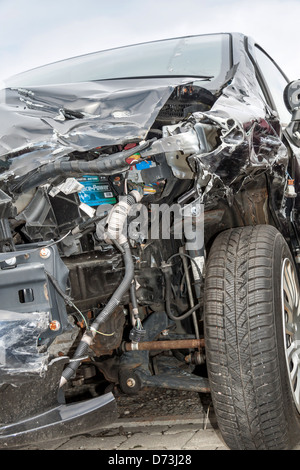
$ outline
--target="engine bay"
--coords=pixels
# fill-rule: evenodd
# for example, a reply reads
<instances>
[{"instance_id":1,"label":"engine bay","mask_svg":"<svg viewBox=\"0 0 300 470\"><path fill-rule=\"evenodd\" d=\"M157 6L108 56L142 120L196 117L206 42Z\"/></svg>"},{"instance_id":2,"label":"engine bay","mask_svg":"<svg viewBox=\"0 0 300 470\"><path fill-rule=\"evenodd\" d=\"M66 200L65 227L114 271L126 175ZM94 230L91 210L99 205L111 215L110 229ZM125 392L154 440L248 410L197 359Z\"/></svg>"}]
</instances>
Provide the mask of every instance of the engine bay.
<instances>
[{"instance_id":1,"label":"engine bay","mask_svg":"<svg viewBox=\"0 0 300 470\"><path fill-rule=\"evenodd\" d=\"M11 282L9 274L16 280L8 291L4 308L28 313L28 319L23 316L19 326L20 332L28 330L28 345L20 348L18 342L11 338L7 329L2 331L6 340L11 339L11 366L2 368L7 374L7 381L18 383L19 372L42 375L52 361L60 357L72 358L70 373L65 380L65 395L73 398L76 390L95 387L97 383L118 384L125 393L137 393L141 385L159 383L160 367L164 371L170 369L162 383L167 387L194 387L207 390L207 386L200 377L191 377L191 384L187 383L187 374L204 362L201 335L201 313L196 319L195 311L201 312L201 274L199 268L203 263L203 240L199 250L192 253L195 266L199 272L191 282L192 270L188 265L182 235L177 236L174 230L174 216L172 204L176 203L181 211L186 200L193 201L195 193L195 174L186 158L193 152L199 150L199 141L191 125L181 131L182 120L187 121L194 111L207 110L214 101L213 95L202 88L184 85L176 88L159 113L144 142L130 142L123 145L105 146L84 152L71 152L68 160L71 171L39 174L40 169L13 181L2 194L2 216L6 226L2 226L1 241L5 245L2 264L2 287ZM99 160L103 162L117 155L123 155L121 169L88 173L81 169L73 177L77 163L85 162L90 165ZM141 341L148 346L148 350L132 352L130 345L138 345ZM130 263L131 274L121 296L117 293L127 275ZM167 218L168 223L166 240L161 237L161 224ZM193 288L197 290L199 298L195 308ZM140 355L141 365L137 370L133 363ZM156 342L160 339L168 340L159 344L162 350L156 351ZM10 297L17 293L15 305L10 304ZM116 292L118 298L112 309L106 309L116 298ZM25 368L30 345L31 359ZM35 311L44 312L39 319L35 315ZM173 255L175 259L168 266L168 261ZM164 146L172 147L166 154ZM128 253L124 257L124 245ZM176 353L171 352L170 343Z\"/></svg>"}]
</instances>

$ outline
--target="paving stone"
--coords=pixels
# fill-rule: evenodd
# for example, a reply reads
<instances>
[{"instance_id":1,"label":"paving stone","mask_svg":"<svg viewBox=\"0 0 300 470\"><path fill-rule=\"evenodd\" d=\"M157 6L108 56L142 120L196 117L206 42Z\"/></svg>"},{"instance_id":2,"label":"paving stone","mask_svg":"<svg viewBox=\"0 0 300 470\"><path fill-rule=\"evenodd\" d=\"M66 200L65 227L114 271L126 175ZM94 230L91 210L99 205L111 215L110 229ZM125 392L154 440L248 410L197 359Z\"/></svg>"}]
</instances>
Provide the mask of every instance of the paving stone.
<instances>
[{"instance_id":1,"label":"paving stone","mask_svg":"<svg viewBox=\"0 0 300 470\"><path fill-rule=\"evenodd\" d=\"M118 448L118 450L138 449L157 450L165 449L174 450L178 450L182 449L184 445L190 440L193 435L193 431L192 431L173 434L154 434L136 433L129 437L127 441L122 443Z\"/></svg>"},{"instance_id":2,"label":"paving stone","mask_svg":"<svg viewBox=\"0 0 300 470\"><path fill-rule=\"evenodd\" d=\"M156 434L160 435L165 432L169 429L169 425L168 424L164 424L150 425L140 423L142 424L138 425L137 425L133 427L131 426L126 426L126 425L122 427L123 432L134 434L132 433L151 433L151 435L156 435Z\"/></svg>"},{"instance_id":3,"label":"paving stone","mask_svg":"<svg viewBox=\"0 0 300 470\"><path fill-rule=\"evenodd\" d=\"M127 437L122 435L117 436L103 437L93 437L79 436L70 440L69 442L61 446L58 450L114 450L118 448L123 442L127 440Z\"/></svg>"},{"instance_id":4,"label":"paving stone","mask_svg":"<svg viewBox=\"0 0 300 470\"><path fill-rule=\"evenodd\" d=\"M191 431L195 433L196 432L201 429L203 429L200 424L185 423L183 424L176 424L172 426L168 426L170 427L163 433L166 434L175 434L185 432L189 432Z\"/></svg>"},{"instance_id":5,"label":"paving stone","mask_svg":"<svg viewBox=\"0 0 300 470\"><path fill-rule=\"evenodd\" d=\"M53 441L40 443L38 444L34 444L30 446L30 445L25 447L24 450L55 450L61 446L65 443L67 443L70 441L69 438L65 438L61 439L58 439ZM22 447L21 451L23 449Z\"/></svg>"},{"instance_id":6,"label":"paving stone","mask_svg":"<svg viewBox=\"0 0 300 470\"><path fill-rule=\"evenodd\" d=\"M181 449L188 450L228 450L228 448L223 441L217 432L213 430L209 429L210 430L200 430L193 434L191 438Z\"/></svg>"}]
</instances>

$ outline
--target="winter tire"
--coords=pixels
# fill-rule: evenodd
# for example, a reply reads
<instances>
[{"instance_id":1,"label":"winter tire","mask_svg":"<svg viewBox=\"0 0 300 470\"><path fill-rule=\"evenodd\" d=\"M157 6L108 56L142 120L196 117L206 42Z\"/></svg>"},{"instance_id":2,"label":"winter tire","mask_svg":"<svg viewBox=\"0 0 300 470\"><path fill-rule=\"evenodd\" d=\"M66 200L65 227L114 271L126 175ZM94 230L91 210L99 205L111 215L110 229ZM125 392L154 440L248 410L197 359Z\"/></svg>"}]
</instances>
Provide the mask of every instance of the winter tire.
<instances>
[{"instance_id":1,"label":"winter tire","mask_svg":"<svg viewBox=\"0 0 300 470\"><path fill-rule=\"evenodd\" d=\"M229 448L237 450L255 449L259 450L292 449L298 440L300 420L300 355L299 288L296 268L289 249L282 235L271 225L229 229L217 236L210 251L207 265L205 287L205 337L207 365L213 403L220 431Z\"/></svg>"}]
</instances>

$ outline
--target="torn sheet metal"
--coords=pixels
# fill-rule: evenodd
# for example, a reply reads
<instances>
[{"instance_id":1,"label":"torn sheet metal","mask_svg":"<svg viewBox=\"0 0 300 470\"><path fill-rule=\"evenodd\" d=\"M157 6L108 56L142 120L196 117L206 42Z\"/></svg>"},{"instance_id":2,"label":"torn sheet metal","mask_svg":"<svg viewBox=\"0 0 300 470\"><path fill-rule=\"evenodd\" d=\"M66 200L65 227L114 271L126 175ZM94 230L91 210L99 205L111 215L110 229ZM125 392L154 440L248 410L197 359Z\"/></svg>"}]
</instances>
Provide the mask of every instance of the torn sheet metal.
<instances>
[{"instance_id":1,"label":"torn sheet metal","mask_svg":"<svg viewBox=\"0 0 300 470\"><path fill-rule=\"evenodd\" d=\"M17 179L47 163L67 159L74 152L84 152L104 146L124 145L129 142L139 142L144 140L158 115L176 88L185 83L191 83L191 79L162 78L109 80L35 87L29 89L13 88L1 91L0 118L3 127L0 139L0 179ZM287 164L287 153L279 134L279 121L264 100L256 78L253 66L243 47L239 51L239 62L228 71L227 79L220 90L208 91L213 86L207 82L201 82L211 95L211 108L204 112L194 112L188 120L190 125L185 121L179 122L176 129L163 133L172 140L171 144L165 139L158 139L149 155L164 152L175 176L184 179L192 178L196 170L192 160L198 158L201 168L222 181L228 187L251 167L271 167L276 163ZM191 127L195 128L199 140L194 145L189 137L184 141L183 136ZM191 168L182 168L181 162L172 161L190 153L194 154L189 163ZM211 143L210 134L212 128L216 133L215 142ZM204 147L201 131L205 141ZM190 148L183 148L185 144Z\"/></svg>"},{"instance_id":2,"label":"torn sheet metal","mask_svg":"<svg viewBox=\"0 0 300 470\"><path fill-rule=\"evenodd\" d=\"M219 144L212 150L199 156L199 161L202 167L219 180L226 186L232 185L238 178L245 177L252 171L262 168L271 169L274 164L282 165L286 168L288 161L288 151L282 141L279 120L277 116L266 103L258 83L253 65L249 57L246 53L243 44L239 50L239 63L233 67L232 76L225 85L219 98L207 113L194 113L194 119L204 125L204 132L207 127L213 126L218 130ZM244 184L242 179L240 185Z\"/></svg>"},{"instance_id":3,"label":"torn sheet metal","mask_svg":"<svg viewBox=\"0 0 300 470\"><path fill-rule=\"evenodd\" d=\"M187 160L191 168L184 168L179 153L183 154L181 146L177 144L177 151L173 144L173 158L169 151L166 156L175 176L183 179L192 179L191 170L198 175L199 186L205 187L205 193L209 192L213 186L214 182L218 182L228 191L231 186L235 186L234 190L238 191L245 183L250 176L261 169L272 172L274 166L281 167L280 174L285 175L289 157L287 148L282 141L282 132L277 114L267 105L255 76L253 65L243 48L239 52L239 63L235 65L229 73L230 77L223 87L221 92L209 111L203 112L196 111L186 122L166 127L168 135L176 141L176 137L181 138L183 131L187 137L191 130L198 135L199 151L194 152ZM163 151L168 152L167 147Z\"/></svg>"},{"instance_id":4,"label":"torn sheet metal","mask_svg":"<svg viewBox=\"0 0 300 470\"><path fill-rule=\"evenodd\" d=\"M209 174L222 181L225 186L231 186L236 180L246 176L257 169L262 168L271 170L274 164L282 165L286 168L288 160L288 152L282 141L269 122L263 119L242 125L238 122L231 118L217 120L208 113L195 116L196 120L198 118L200 123L204 120L214 124L219 130L219 135L221 143L217 148L211 151L197 155L192 156L189 161L198 161L203 173ZM239 184L243 184L242 180Z\"/></svg>"},{"instance_id":5,"label":"torn sheet metal","mask_svg":"<svg viewBox=\"0 0 300 470\"><path fill-rule=\"evenodd\" d=\"M1 180L12 174L18 176L37 168L41 165L61 158L75 151L83 152L103 146L143 140L146 136L157 115L179 82L181 84L189 80L169 79L146 79L105 81L35 87L28 90L19 88L2 90L0 97L0 119L1 125L0 148L0 162Z\"/></svg>"}]
</instances>

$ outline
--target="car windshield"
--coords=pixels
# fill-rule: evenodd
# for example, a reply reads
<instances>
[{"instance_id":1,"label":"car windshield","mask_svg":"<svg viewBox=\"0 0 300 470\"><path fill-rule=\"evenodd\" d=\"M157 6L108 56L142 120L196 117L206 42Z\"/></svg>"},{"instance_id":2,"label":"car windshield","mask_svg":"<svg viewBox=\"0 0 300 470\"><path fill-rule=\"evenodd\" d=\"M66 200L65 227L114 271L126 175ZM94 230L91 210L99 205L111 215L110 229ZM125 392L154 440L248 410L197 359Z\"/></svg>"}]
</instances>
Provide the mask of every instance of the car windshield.
<instances>
[{"instance_id":1,"label":"car windshield","mask_svg":"<svg viewBox=\"0 0 300 470\"><path fill-rule=\"evenodd\" d=\"M81 82L111 79L126 78L185 76L207 79L223 77L229 68L229 34L214 34L179 38L157 41L112 49L64 60L27 71L9 78L5 82L7 87L22 86L33 86Z\"/></svg>"}]
</instances>

